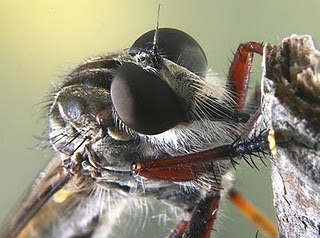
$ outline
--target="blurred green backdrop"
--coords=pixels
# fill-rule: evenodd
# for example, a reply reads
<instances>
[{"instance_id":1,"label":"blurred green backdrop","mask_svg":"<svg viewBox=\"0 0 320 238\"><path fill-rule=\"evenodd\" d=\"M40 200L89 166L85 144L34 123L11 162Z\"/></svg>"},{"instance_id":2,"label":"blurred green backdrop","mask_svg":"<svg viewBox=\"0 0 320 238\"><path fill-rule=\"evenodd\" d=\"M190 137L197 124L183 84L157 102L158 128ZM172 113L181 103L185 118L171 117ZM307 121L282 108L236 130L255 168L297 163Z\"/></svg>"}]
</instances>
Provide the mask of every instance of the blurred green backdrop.
<instances>
[{"instance_id":1,"label":"blurred green backdrop","mask_svg":"<svg viewBox=\"0 0 320 238\"><path fill-rule=\"evenodd\" d=\"M250 40L277 43L283 38L294 33L312 35L316 41L320 39L319 23L318 18L320 6L319 0L307 1L246 0L236 1L182 1L169 1L160 0L156 1L140 0L133 1L89 0L49 0L45 1L37 0L22 1L16 0L7 1L1 0L0 5L0 136L1 165L0 180L0 222L4 219L23 192L51 157L50 150L42 151L36 148L39 141L35 136L42 136L46 126L46 119L41 119L44 113L40 110L45 97L64 74L83 60L91 56L124 49L128 47L143 33L154 28L157 17L156 13L159 2L161 4L160 27L173 27L186 31L200 43L207 55L210 67L224 78L227 73L229 64L228 59L232 58L232 50L236 50L239 43ZM245 166L238 169L236 186L242 193L270 216L273 217L272 192L270 184L269 169L258 162L260 172ZM219 219L219 237L254 237L256 229L250 224L227 202ZM164 237L153 230L159 230L158 221L150 215L150 223L155 223L146 226L145 233L136 234L137 237ZM261 73L261 57L257 57L257 62L252 77L258 81ZM126 236L133 237L133 233Z\"/></svg>"}]
</instances>

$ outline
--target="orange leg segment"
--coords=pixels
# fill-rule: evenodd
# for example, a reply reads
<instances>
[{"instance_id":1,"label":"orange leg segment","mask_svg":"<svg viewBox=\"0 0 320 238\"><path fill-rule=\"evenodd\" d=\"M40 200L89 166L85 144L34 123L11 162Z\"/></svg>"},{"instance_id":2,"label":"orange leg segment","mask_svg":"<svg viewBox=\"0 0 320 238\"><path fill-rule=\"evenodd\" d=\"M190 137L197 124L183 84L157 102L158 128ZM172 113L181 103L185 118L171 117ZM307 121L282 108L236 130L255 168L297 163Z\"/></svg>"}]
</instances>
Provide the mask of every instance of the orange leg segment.
<instances>
[{"instance_id":1,"label":"orange leg segment","mask_svg":"<svg viewBox=\"0 0 320 238\"><path fill-rule=\"evenodd\" d=\"M269 238L277 238L278 236L278 231L277 226L252 204L241 196L237 191L233 190L232 189L229 193L230 199L233 203L241 212L245 217L256 225L262 233L263 233Z\"/></svg>"}]
</instances>

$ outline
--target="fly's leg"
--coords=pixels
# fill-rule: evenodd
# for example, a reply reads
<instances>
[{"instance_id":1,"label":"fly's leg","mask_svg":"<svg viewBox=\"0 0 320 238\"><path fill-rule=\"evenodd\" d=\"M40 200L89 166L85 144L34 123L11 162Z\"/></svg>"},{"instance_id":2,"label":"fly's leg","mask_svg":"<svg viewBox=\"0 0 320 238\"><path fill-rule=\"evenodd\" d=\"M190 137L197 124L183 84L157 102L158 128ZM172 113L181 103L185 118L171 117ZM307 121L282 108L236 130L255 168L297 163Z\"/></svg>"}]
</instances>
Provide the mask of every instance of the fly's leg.
<instances>
[{"instance_id":1,"label":"fly's leg","mask_svg":"<svg viewBox=\"0 0 320 238\"><path fill-rule=\"evenodd\" d=\"M211 235L215 219L217 218L217 213L219 206L219 201L220 197L217 193L216 195L209 195L203 199L199 202L194 210L193 214L189 213L185 213L184 219L177 225L168 238L207 238L211 237ZM274 238L278 237L278 231L277 226L260 211L253 205L245 199L236 191L233 188L229 193L229 197L233 203L243 214L247 219L254 223L265 236L269 238Z\"/></svg>"},{"instance_id":2,"label":"fly's leg","mask_svg":"<svg viewBox=\"0 0 320 238\"><path fill-rule=\"evenodd\" d=\"M183 217L181 221L175 226L168 238L181 238L183 234L185 234L188 227L191 219L192 217L192 212L188 211L185 211L183 215Z\"/></svg>"},{"instance_id":3,"label":"fly's leg","mask_svg":"<svg viewBox=\"0 0 320 238\"><path fill-rule=\"evenodd\" d=\"M238 140L231 144L219 146L208 150L190 154L166 158L160 158L156 160L147 161L143 160L137 160L131 164L131 168L132 172L137 175L150 179L157 180L161 180L179 182L185 182L194 180L202 176L208 172L205 164L212 163L223 160L230 160L231 163L235 164L239 163L235 160L257 154L264 154L270 150L269 140L270 136L269 131L262 131L261 133L243 141L238 141Z\"/></svg>"},{"instance_id":4,"label":"fly's leg","mask_svg":"<svg viewBox=\"0 0 320 238\"><path fill-rule=\"evenodd\" d=\"M239 194L236 190L232 189L233 190L229 191L229 195L230 199L235 206L239 209L246 218L256 225L259 229L266 237L270 238L274 238L278 237L278 230L277 226L260 211L253 205Z\"/></svg>"},{"instance_id":5,"label":"fly's leg","mask_svg":"<svg viewBox=\"0 0 320 238\"><path fill-rule=\"evenodd\" d=\"M217 212L219 206L220 194L214 194L209 196L208 196L203 199L201 199L193 211L194 213L186 212L184 217L178 224L174 229L168 238L207 238L211 237L212 229L214 222L216 218Z\"/></svg>"},{"instance_id":6,"label":"fly's leg","mask_svg":"<svg viewBox=\"0 0 320 238\"><path fill-rule=\"evenodd\" d=\"M137 161L131 165L134 173L143 177L155 180L165 180L169 181L182 182L194 180L204 175L208 172L204 164L221 160L229 159L233 163L237 163L236 158L243 158L254 154L265 153L269 150L270 145L269 142L270 134L267 130L253 137L241 142L234 142L233 144L220 146L213 149L197 153L174 157L158 159L155 161ZM176 227L170 237L178 238L179 237L193 237L206 238L211 233L219 205L219 194L214 194L213 191L209 191L205 198L201 200L193 210L191 219L187 215ZM277 229L274 225L271 229L263 224L270 223L264 220L264 216L259 216L258 222L254 221L262 230L267 227L264 233L268 233L268 237L276 237ZM231 190L230 195L232 201L237 201L242 200ZM246 204L242 210L252 212L254 208L249 209ZM258 212L254 212L253 214L254 218ZM240 203L245 204L242 201Z\"/></svg>"},{"instance_id":7,"label":"fly's leg","mask_svg":"<svg viewBox=\"0 0 320 238\"><path fill-rule=\"evenodd\" d=\"M227 90L232 93L230 95L233 100L234 105L230 105L237 111L242 112L245 107L250 76L252 69L254 53L262 55L263 53L263 43L251 42L244 43L240 44L237 50L234 55L234 58L229 69L227 85ZM257 87L253 96L249 101L250 109L246 108L246 112L250 114L251 116L249 123L247 123L247 131L242 135L248 136L257 123L257 119L261 116L260 101L261 95L259 86Z\"/></svg>"},{"instance_id":8,"label":"fly's leg","mask_svg":"<svg viewBox=\"0 0 320 238\"><path fill-rule=\"evenodd\" d=\"M183 237L186 238L207 238L211 237L213 227L215 219L217 218L217 213L219 205L220 195L218 194L212 194L214 195L209 195L200 201L197 205L193 212L193 215L188 227L187 231Z\"/></svg>"},{"instance_id":9,"label":"fly's leg","mask_svg":"<svg viewBox=\"0 0 320 238\"><path fill-rule=\"evenodd\" d=\"M248 42L240 44L237 50L234 55L234 58L229 69L228 78L228 90L233 93L231 94L232 98L236 104L236 110L241 111L244 109L245 103L252 66L254 53L262 55L263 53L263 44L255 42Z\"/></svg>"}]
</instances>

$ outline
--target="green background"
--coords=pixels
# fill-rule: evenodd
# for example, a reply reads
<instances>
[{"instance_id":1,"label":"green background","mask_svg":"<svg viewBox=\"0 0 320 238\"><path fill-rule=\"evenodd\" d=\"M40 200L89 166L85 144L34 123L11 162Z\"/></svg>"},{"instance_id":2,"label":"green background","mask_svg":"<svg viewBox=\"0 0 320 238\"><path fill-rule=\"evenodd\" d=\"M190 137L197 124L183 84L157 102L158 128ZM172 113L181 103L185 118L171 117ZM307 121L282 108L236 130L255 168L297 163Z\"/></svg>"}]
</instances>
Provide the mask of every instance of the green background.
<instances>
[{"instance_id":1,"label":"green background","mask_svg":"<svg viewBox=\"0 0 320 238\"><path fill-rule=\"evenodd\" d=\"M0 5L0 145L1 156L0 161L0 222L6 217L23 192L51 157L50 150L42 151L36 136L45 137L46 120L42 109L47 95L59 81L69 70L88 57L124 49L130 46L135 39L148 30L153 29L156 23L158 3L161 4L160 27L173 27L186 31L200 43L207 55L210 67L222 77L226 76L232 53L237 47L239 43L251 40L262 42L280 43L281 39L294 33L312 35L316 42L320 40L319 18L320 0L308 1L245 0L239 1L132 1L53 0L47 1L37 0L21 1L15 0L7 1L1 0ZM236 188L273 218L272 193L268 168L257 162L260 172L245 166L237 169ZM227 201L223 208L218 222L219 237L254 237L256 229L244 219ZM146 233L136 234L137 237L163 237L162 227L152 215L158 215L157 211L150 211L150 224L145 227ZM257 57L252 79L259 80L261 72L261 57ZM126 237L135 237L132 233Z\"/></svg>"}]
</instances>

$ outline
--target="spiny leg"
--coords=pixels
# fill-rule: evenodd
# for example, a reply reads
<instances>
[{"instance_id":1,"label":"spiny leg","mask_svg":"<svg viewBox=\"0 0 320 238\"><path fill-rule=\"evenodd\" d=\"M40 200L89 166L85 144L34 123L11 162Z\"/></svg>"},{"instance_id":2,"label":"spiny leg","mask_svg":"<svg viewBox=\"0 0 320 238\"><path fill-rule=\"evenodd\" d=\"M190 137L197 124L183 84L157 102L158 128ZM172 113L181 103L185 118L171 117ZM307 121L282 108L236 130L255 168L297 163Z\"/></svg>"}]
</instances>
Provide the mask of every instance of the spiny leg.
<instances>
[{"instance_id":1,"label":"spiny leg","mask_svg":"<svg viewBox=\"0 0 320 238\"><path fill-rule=\"evenodd\" d=\"M244 157L269 151L269 131L262 131L261 133L243 141L236 140L234 143L220 146L200 152L167 158L160 158L156 160L147 161L145 160L137 160L131 164L131 168L132 172L140 176L151 179L178 182L182 182L191 181L200 177L208 171L205 164L212 163L223 160L229 160L233 163L238 163L234 160L239 159Z\"/></svg>"},{"instance_id":2,"label":"spiny leg","mask_svg":"<svg viewBox=\"0 0 320 238\"><path fill-rule=\"evenodd\" d=\"M259 134L242 142L236 141L232 144L220 146L213 149L197 153L174 157L158 159L155 161L137 161L132 164L132 171L136 174L146 178L157 180L163 180L179 182L191 181L200 177L207 172L207 171L204 165L211 162L228 159L236 163L236 159L245 157L255 153L263 153L269 150L269 131L264 131ZM212 196L209 190L207 196L202 200L198 204L193 210L192 214L187 213L173 231L170 237L174 238L185 237L195 237L206 238L211 233L215 217L216 217L219 204L219 194Z\"/></svg>"},{"instance_id":3,"label":"spiny leg","mask_svg":"<svg viewBox=\"0 0 320 238\"><path fill-rule=\"evenodd\" d=\"M219 205L220 198L220 194L214 194L212 195L208 195L198 203L196 207L193 212L192 218L190 222L187 230L183 237L186 238L207 238L211 237L211 235L215 219L217 218L217 213Z\"/></svg>"},{"instance_id":4,"label":"spiny leg","mask_svg":"<svg viewBox=\"0 0 320 238\"><path fill-rule=\"evenodd\" d=\"M194 208L193 213L189 212L185 213L184 217L178 224L172 232L168 238L207 238L211 237L211 235L215 219L216 219L217 212L219 205L220 195L216 193L212 194L213 195L208 195L204 198L200 200L196 207Z\"/></svg>"}]
</instances>

